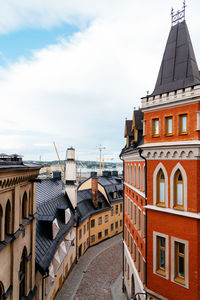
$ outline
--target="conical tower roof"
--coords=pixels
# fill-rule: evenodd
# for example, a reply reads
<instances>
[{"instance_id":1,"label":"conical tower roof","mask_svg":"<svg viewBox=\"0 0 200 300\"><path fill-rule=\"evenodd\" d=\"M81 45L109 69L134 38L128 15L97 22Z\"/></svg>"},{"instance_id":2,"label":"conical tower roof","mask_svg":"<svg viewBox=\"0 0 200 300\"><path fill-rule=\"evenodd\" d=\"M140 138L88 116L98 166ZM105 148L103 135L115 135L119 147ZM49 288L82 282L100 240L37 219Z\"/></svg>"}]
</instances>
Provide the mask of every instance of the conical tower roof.
<instances>
[{"instance_id":1,"label":"conical tower roof","mask_svg":"<svg viewBox=\"0 0 200 300\"><path fill-rule=\"evenodd\" d=\"M200 84L200 76L194 52L192 44L186 22L182 21L183 22L179 22L174 26L172 26L169 35L163 57L155 88L151 96L153 96L173 91Z\"/></svg>"}]
</instances>

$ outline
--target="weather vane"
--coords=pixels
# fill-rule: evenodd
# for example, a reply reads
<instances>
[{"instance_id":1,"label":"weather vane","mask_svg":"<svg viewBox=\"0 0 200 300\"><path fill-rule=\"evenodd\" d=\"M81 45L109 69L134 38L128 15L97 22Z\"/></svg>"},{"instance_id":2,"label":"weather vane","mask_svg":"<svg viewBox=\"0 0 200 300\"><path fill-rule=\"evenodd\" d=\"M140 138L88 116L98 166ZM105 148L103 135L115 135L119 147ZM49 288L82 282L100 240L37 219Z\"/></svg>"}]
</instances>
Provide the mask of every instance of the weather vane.
<instances>
[{"instance_id":1,"label":"weather vane","mask_svg":"<svg viewBox=\"0 0 200 300\"><path fill-rule=\"evenodd\" d=\"M185 0L183 0L183 6L182 10L177 10L177 12L174 12L174 10L172 7L171 12L171 20L172 26L176 25L176 24L185 20L185 9L186 7Z\"/></svg>"}]
</instances>

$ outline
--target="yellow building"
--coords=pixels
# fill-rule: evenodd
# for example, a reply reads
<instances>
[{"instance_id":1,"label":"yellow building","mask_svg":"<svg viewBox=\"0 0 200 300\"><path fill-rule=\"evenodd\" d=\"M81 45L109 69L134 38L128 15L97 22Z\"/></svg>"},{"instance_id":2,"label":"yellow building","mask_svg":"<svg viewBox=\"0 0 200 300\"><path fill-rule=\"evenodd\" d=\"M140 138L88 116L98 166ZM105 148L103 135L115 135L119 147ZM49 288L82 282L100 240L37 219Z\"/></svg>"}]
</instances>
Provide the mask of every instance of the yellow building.
<instances>
[{"instance_id":1,"label":"yellow building","mask_svg":"<svg viewBox=\"0 0 200 300\"><path fill-rule=\"evenodd\" d=\"M116 171L111 172L105 171L102 176L97 177L95 172L91 172L91 177L79 185L77 197L77 210L79 218L78 217L77 232L77 259L86 251L89 246L92 246L123 231L123 188L122 179Z\"/></svg>"},{"instance_id":2,"label":"yellow building","mask_svg":"<svg viewBox=\"0 0 200 300\"><path fill-rule=\"evenodd\" d=\"M0 299L8 299L13 300L20 299L33 299L36 291L35 280L35 228L36 224L35 217L36 208L35 185L34 181L39 173L40 166L33 164L23 163L21 157L17 155L13 155L9 156L1 153L0 158L0 267Z\"/></svg>"}]
</instances>

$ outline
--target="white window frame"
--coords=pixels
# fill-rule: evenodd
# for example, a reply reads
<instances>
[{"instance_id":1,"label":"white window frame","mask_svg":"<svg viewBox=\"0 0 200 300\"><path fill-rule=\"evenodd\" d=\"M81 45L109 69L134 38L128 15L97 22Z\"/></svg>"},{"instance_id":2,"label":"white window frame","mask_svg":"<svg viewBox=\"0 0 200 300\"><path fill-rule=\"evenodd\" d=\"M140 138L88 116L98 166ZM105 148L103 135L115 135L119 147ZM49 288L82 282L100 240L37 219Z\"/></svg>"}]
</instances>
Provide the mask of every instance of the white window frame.
<instances>
[{"instance_id":1,"label":"white window frame","mask_svg":"<svg viewBox=\"0 0 200 300\"><path fill-rule=\"evenodd\" d=\"M171 281L179 285L188 289L189 289L189 241L180 239L172 236L171 239ZM181 243L185 245L185 280L185 284L182 284L174 280L175 276L175 242Z\"/></svg>"},{"instance_id":2,"label":"white window frame","mask_svg":"<svg viewBox=\"0 0 200 300\"><path fill-rule=\"evenodd\" d=\"M170 206L173 210L174 206L174 200L175 202L174 195L174 188L175 190L174 183L175 175L178 169L181 173L183 178L183 182L184 200L183 198L184 204L184 211L187 211L187 177L186 173L184 169L180 163L177 163L177 164L173 169L171 173L170 180Z\"/></svg>"},{"instance_id":3,"label":"white window frame","mask_svg":"<svg viewBox=\"0 0 200 300\"><path fill-rule=\"evenodd\" d=\"M168 280L169 278L169 236L165 234L153 231L153 273L159 276ZM161 237L165 238L165 275L163 275L157 272L157 237Z\"/></svg>"},{"instance_id":4,"label":"white window frame","mask_svg":"<svg viewBox=\"0 0 200 300\"><path fill-rule=\"evenodd\" d=\"M143 229L143 238L147 237L146 236L146 215L143 211L143 225L142 223Z\"/></svg>"},{"instance_id":5,"label":"white window frame","mask_svg":"<svg viewBox=\"0 0 200 300\"><path fill-rule=\"evenodd\" d=\"M155 169L153 175L153 204L156 205L157 205L157 192L158 190L157 185L158 183L157 176L161 168L161 170L162 170L165 177L165 207L168 207L168 175L166 170L163 164L160 162Z\"/></svg>"}]
</instances>

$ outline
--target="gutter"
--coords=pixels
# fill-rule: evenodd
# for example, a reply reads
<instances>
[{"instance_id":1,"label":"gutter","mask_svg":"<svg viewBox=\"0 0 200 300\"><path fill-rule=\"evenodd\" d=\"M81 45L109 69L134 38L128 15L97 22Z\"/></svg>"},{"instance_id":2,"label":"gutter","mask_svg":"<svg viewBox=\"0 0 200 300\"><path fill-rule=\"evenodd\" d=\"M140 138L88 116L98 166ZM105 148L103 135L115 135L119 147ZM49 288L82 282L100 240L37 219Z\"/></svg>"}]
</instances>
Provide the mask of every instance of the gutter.
<instances>
[{"instance_id":1,"label":"gutter","mask_svg":"<svg viewBox=\"0 0 200 300\"><path fill-rule=\"evenodd\" d=\"M125 289L124 278L124 217L125 213L124 198L124 168L125 170L124 166L125 162L124 164L124 159L120 158L122 157L122 153L120 153L119 157L123 162L123 241L122 245L123 249L123 265L122 280L122 289L123 293L125 293Z\"/></svg>"},{"instance_id":2,"label":"gutter","mask_svg":"<svg viewBox=\"0 0 200 300\"><path fill-rule=\"evenodd\" d=\"M139 154L141 158L145 160L145 206L147 206L147 160L142 154L143 150L139 148ZM146 218L146 227L145 225L146 235L145 249L146 257L146 263L145 267L146 277L146 288L147 286L147 208L145 208ZM147 290L146 292L146 300L147 298Z\"/></svg>"}]
</instances>

